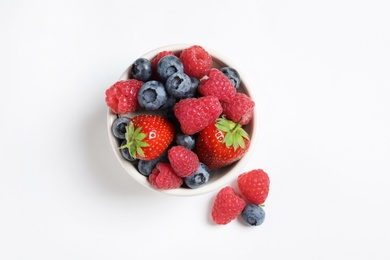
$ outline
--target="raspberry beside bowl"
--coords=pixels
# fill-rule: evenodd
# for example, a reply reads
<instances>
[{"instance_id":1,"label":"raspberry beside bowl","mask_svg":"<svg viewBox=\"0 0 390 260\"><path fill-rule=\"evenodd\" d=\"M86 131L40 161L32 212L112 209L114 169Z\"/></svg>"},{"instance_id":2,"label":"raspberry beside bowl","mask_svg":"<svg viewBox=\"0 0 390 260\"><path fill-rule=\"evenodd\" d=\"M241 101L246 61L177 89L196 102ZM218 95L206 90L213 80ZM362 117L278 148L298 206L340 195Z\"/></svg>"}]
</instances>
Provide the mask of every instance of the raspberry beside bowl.
<instances>
[{"instance_id":1,"label":"raspberry beside bowl","mask_svg":"<svg viewBox=\"0 0 390 260\"><path fill-rule=\"evenodd\" d=\"M235 179L238 175L242 173L245 166L248 162L253 153L256 141L257 125L257 113L255 105L253 118L244 128L249 135L250 136L251 144L245 156L238 161L221 169L214 171L209 180L204 186L194 189L182 187L176 189L162 190L155 189L150 183L147 177L139 173L137 168L132 164L123 158L118 148L119 146L119 141L113 136L111 128L113 123L118 116L108 108L107 111L107 127L110 143L115 154L118 160L127 173L142 185L152 190L162 193L177 196L191 196L203 194L220 189ZM253 99L253 95L250 90L243 75L244 73L225 57L207 47L204 47L212 57L213 61L212 68L230 67L234 68L240 73L241 79L241 84L238 92L243 92ZM171 51L176 54L179 53L186 48L191 46L191 44L177 44L160 47L147 53L140 57L146 58L150 60L162 51ZM119 80L129 79L131 74L131 64L123 73L120 77ZM138 112L127 114L127 116L132 117L138 114Z\"/></svg>"}]
</instances>

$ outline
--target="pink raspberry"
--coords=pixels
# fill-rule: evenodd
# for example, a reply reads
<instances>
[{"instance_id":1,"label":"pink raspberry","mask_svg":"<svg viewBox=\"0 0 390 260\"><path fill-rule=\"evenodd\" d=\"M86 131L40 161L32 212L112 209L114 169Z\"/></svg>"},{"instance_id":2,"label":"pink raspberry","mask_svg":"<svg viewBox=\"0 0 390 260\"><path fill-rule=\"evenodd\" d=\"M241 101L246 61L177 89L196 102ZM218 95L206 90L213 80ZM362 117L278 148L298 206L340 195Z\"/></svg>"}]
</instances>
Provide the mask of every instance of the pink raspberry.
<instances>
[{"instance_id":1,"label":"pink raspberry","mask_svg":"<svg viewBox=\"0 0 390 260\"><path fill-rule=\"evenodd\" d=\"M188 149L183 146L172 146L168 151L168 158L170 163L173 170L178 176L183 177L187 177L196 172L197 169L199 168L200 164L198 157L194 152Z\"/></svg>"},{"instance_id":2,"label":"pink raspberry","mask_svg":"<svg viewBox=\"0 0 390 260\"><path fill-rule=\"evenodd\" d=\"M213 62L212 58L208 52L202 47L197 45L194 45L187 48L182 51L179 57L182 62L184 67L184 71L188 76L193 77L200 79L206 75L211 68Z\"/></svg>"},{"instance_id":3,"label":"pink raspberry","mask_svg":"<svg viewBox=\"0 0 390 260\"><path fill-rule=\"evenodd\" d=\"M139 107L138 98L138 92L143 84L143 82L135 79L125 80L119 81L106 90L105 95L106 95L105 100L107 105L114 113L119 114L124 114L135 111Z\"/></svg>"},{"instance_id":4,"label":"pink raspberry","mask_svg":"<svg viewBox=\"0 0 390 260\"><path fill-rule=\"evenodd\" d=\"M246 205L245 201L240 195L236 193L232 187L226 186L217 193L212 209L212 217L213 221L217 224L223 225L227 224L233 220L242 212Z\"/></svg>"},{"instance_id":5,"label":"pink raspberry","mask_svg":"<svg viewBox=\"0 0 390 260\"><path fill-rule=\"evenodd\" d=\"M154 188L162 190L179 188L183 183L183 179L175 174L170 164L165 162L159 162L152 171L152 172L149 176L149 180Z\"/></svg>"},{"instance_id":6,"label":"pink raspberry","mask_svg":"<svg viewBox=\"0 0 390 260\"><path fill-rule=\"evenodd\" d=\"M217 97L211 96L207 96L205 97L195 98L191 98L183 99L176 103L174 107L174 113L179 122L181 126L181 130L186 134L191 135L201 131L216 120L220 116L222 112L222 107Z\"/></svg>"},{"instance_id":7,"label":"pink raspberry","mask_svg":"<svg viewBox=\"0 0 390 260\"><path fill-rule=\"evenodd\" d=\"M236 92L235 88L231 81L218 69L213 68L209 71L207 79L202 79L198 88L199 93L200 93L204 96L213 96L217 97L221 101L226 102L230 102L233 98Z\"/></svg>"},{"instance_id":8,"label":"pink raspberry","mask_svg":"<svg viewBox=\"0 0 390 260\"><path fill-rule=\"evenodd\" d=\"M255 103L250 97L243 93L239 93L237 92L233 98L229 103L224 102L220 102L223 108L223 114L225 114L226 118L231 120L237 123L238 121L239 123L239 120L241 125L245 125L249 123L253 117L253 112L255 104Z\"/></svg>"}]
</instances>

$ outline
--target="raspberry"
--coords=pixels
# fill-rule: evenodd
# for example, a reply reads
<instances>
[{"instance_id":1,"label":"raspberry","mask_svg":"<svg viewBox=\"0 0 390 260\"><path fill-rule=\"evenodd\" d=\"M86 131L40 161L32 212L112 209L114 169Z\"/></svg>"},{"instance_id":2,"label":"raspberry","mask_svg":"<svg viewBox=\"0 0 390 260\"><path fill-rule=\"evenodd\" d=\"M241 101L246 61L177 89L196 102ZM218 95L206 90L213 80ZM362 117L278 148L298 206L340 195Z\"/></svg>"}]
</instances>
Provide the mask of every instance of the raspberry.
<instances>
[{"instance_id":1,"label":"raspberry","mask_svg":"<svg viewBox=\"0 0 390 260\"><path fill-rule=\"evenodd\" d=\"M232 83L222 72L214 68L209 71L207 79L202 79L198 88L199 93L200 93L204 96L215 96L221 101L226 102L230 102L234 97L236 90Z\"/></svg>"},{"instance_id":2,"label":"raspberry","mask_svg":"<svg viewBox=\"0 0 390 260\"><path fill-rule=\"evenodd\" d=\"M245 201L241 197L241 196L236 193L232 187L226 186L217 193L213 206L212 211L212 218L215 223L224 225L227 224L233 220L242 212L246 205Z\"/></svg>"},{"instance_id":3,"label":"raspberry","mask_svg":"<svg viewBox=\"0 0 390 260\"><path fill-rule=\"evenodd\" d=\"M255 104L250 97L245 94L241 93L236 93L232 100L228 103L224 102L220 102L223 108L223 114L225 114L226 118L231 120L235 122L240 122L241 125L245 125L249 123L253 117L253 111Z\"/></svg>"},{"instance_id":4,"label":"raspberry","mask_svg":"<svg viewBox=\"0 0 390 260\"><path fill-rule=\"evenodd\" d=\"M181 177L187 177L196 172L200 165L200 163L197 155L192 151L188 149L183 146L172 146L168 151L168 158L172 168L177 175Z\"/></svg>"},{"instance_id":5,"label":"raspberry","mask_svg":"<svg viewBox=\"0 0 390 260\"><path fill-rule=\"evenodd\" d=\"M172 168L169 163L163 162L159 162L156 166L152 171L152 172L149 176L149 180L154 188L162 190L179 188L183 183L183 179L175 174Z\"/></svg>"},{"instance_id":6,"label":"raspberry","mask_svg":"<svg viewBox=\"0 0 390 260\"><path fill-rule=\"evenodd\" d=\"M126 80L119 81L106 90L105 95L106 95L105 100L107 104L115 114L124 114L135 111L139 107L138 98L138 92L144 82L134 79L130 79Z\"/></svg>"},{"instance_id":7,"label":"raspberry","mask_svg":"<svg viewBox=\"0 0 390 260\"><path fill-rule=\"evenodd\" d=\"M182 132L189 135L194 134L202 130L212 123L221 115L222 111L222 107L220 103L216 97L212 96L208 96L204 97L196 98L191 98L183 99L176 103L174 107L174 113L176 117L180 123Z\"/></svg>"},{"instance_id":8,"label":"raspberry","mask_svg":"<svg viewBox=\"0 0 390 260\"><path fill-rule=\"evenodd\" d=\"M169 55L173 55L175 54L171 51L162 51L160 52L151 60L152 70L155 71L157 67L157 64L160 60L162 58Z\"/></svg>"},{"instance_id":9,"label":"raspberry","mask_svg":"<svg viewBox=\"0 0 390 260\"><path fill-rule=\"evenodd\" d=\"M268 195L269 191L270 180L267 173L260 169L255 169L238 176L237 184L238 182L238 187L242 194L246 199L252 203L260 205L264 203Z\"/></svg>"},{"instance_id":10,"label":"raspberry","mask_svg":"<svg viewBox=\"0 0 390 260\"><path fill-rule=\"evenodd\" d=\"M206 50L202 47L197 45L192 46L187 48L182 51L179 57L182 62L184 66L184 71L188 76L193 77L200 79L206 75L211 68L212 64L212 58Z\"/></svg>"}]
</instances>

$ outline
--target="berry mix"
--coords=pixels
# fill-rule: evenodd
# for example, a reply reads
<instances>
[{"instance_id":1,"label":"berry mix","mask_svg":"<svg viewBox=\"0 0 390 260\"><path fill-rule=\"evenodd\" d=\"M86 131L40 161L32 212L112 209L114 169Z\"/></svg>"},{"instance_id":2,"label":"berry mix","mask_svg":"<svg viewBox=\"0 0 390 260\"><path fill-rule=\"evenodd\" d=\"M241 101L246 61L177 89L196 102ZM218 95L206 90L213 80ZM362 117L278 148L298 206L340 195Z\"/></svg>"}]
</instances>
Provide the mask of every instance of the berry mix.
<instances>
[{"instance_id":1,"label":"berry mix","mask_svg":"<svg viewBox=\"0 0 390 260\"><path fill-rule=\"evenodd\" d=\"M239 92L241 81L239 73L232 67L213 68L213 58L202 46L193 45L176 54L168 50L159 52L153 59L139 58L132 64L129 79L118 81L106 90L105 95L106 104L117 117L112 126L112 133L117 139L122 156L136 167L140 173L148 179L153 187L159 190L181 188L195 189L206 185L212 174L219 174L214 171L225 167L241 159L250 148L250 137L243 127L252 120L255 103L247 94ZM232 187L225 187L218 192L212 210L212 218L216 224L226 224L241 214L244 221L250 225L260 225L264 220L264 211L261 206L268 195L269 183L268 175L263 170L255 170L238 176L238 186L242 195L235 192ZM134 116L130 115L134 112L138 113Z\"/></svg>"}]
</instances>

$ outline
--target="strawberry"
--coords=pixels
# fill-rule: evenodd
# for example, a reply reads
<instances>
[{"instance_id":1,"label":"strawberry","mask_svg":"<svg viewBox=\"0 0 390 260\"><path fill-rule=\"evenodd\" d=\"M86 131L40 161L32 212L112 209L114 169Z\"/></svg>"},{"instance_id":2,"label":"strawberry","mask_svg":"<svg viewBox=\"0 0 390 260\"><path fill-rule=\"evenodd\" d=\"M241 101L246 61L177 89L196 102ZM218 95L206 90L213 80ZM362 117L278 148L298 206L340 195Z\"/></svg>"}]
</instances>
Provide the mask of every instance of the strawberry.
<instances>
[{"instance_id":1,"label":"strawberry","mask_svg":"<svg viewBox=\"0 0 390 260\"><path fill-rule=\"evenodd\" d=\"M160 156L168 147L175 135L174 127L170 121L160 116L152 115L137 115L131 119L126 127L126 132L125 136L126 140L126 144L120 147L119 149L128 148L131 157L143 160L153 160Z\"/></svg>"},{"instance_id":2,"label":"strawberry","mask_svg":"<svg viewBox=\"0 0 390 260\"><path fill-rule=\"evenodd\" d=\"M236 193L232 187L226 186L219 191L216 196L212 209L212 217L213 221L217 224L223 225L227 224L233 220L242 212L246 205L245 201L240 195Z\"/></svg>"},{"instance_id":3,"label":"strawberry","mask_svg":"<svg viewBox=\"0 0 390 260\"><path fill-rule=\"evenodd\" d=\"M270 180L267 173L260 169L255 169L248 172L242 174L238 176L237 184L239 189L244 197L249 201L254 204L258 204L259 205L264 203L268 195L269 191Z\"/></svg>"},{"instance_id":4,"label":"strawberry","mask_svg":"<svg viewBox=\"0 0 390 260\"><path fill-rule=\"evenodd\" d=\"M217 169L228 165L242 158L248 150L250 146L250 140L249 136L241 126L239 122L238 123L222 118L218 118L215 124L211 124L200 132L197 137L195 150L201 162L202 162L211 170Z\"/></svg>"}]
</instances>

